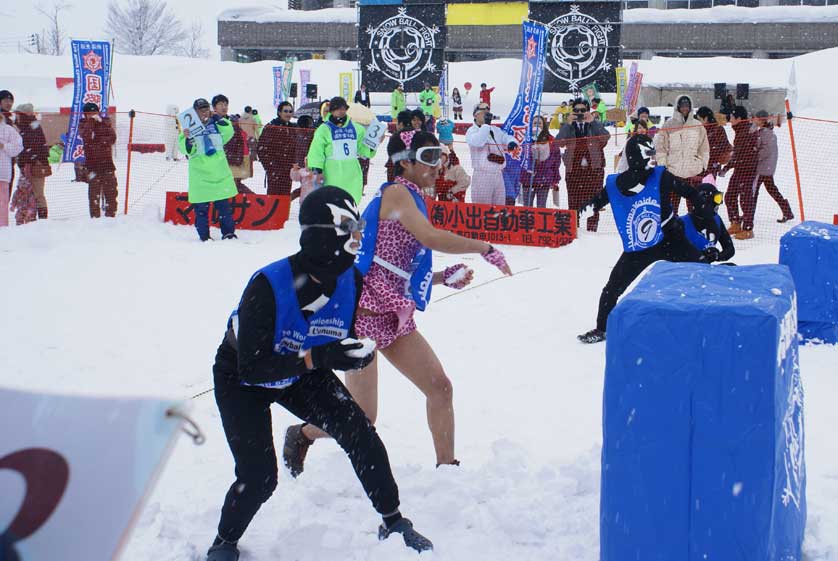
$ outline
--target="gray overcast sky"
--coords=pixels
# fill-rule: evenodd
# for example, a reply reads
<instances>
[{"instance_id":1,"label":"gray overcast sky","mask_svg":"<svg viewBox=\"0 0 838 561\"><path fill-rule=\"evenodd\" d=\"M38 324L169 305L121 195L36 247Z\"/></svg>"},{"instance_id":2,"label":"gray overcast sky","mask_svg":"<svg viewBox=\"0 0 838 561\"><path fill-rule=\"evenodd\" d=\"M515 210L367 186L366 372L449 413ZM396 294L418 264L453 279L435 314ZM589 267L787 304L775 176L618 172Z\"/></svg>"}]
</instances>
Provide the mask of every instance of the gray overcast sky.
<instances>
[{"instance_id":1,"label":"gray overcast sky","mask_svg":"<svg viewBox=\"0 0 838 561\"><path fill-rule=\"evenodd\" d=\"M216 16L222 11L233 8L269 5L287 7L287 0L169 0L168 5L187 27L191 21L197 19L202 23L204 35L204 47L210 50L211 58L218 59L217 32ZM47 20L35 10L37 5L51 6L54 0L27 0L18 2L5 2L0 11L0 28L4 29L0 37L0 52L17 52L16 41L23 41L29 34L42 32L47 26ZM108 39L103 36L107 9L110 0L64 0L73 5L63 15L67 31L73 38L98 39ZM123 6L127 0L122 0Z\"/></svg>"}]
</instances>

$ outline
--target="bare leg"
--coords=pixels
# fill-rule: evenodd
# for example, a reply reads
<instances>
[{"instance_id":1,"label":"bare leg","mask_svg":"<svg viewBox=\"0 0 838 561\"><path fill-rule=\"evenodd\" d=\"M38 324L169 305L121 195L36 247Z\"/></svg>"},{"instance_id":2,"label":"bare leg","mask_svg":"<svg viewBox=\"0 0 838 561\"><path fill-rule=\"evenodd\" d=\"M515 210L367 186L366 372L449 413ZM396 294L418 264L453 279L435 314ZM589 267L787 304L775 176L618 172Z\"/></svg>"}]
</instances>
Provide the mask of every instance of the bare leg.
<instances>
[{"instance_id":1,"label":"bare leg","mask_svg":"<svg viewBox=\"0 0 838 561\"><path fill-rule=\"evenodd\" d=\"M378 386L377 352L376 356L370 364L362 370L347 372L345 376L346 386L355 401L363 410L371 424L375 424L377 416ZM328 434L313 425L307 424L302 429L303 434L310 440L314 440L322 438L331 438Z\"/></svg>"},{"instance_id":2,"label":"bare leg","mask_svg":"<svg viewBox=\"0 0 838 561\"><path fill-rule=\"evenodd\" d=\"M427 419L432 435L438 464L450 464L455 460L454 447L455 440L454 433L453 388L450 380L446 375L438 358L429 344L417 330L407 335L399 338L392 344L381 352L400 372L422 391L426 398Z\"/></svg>"}]
</instances>

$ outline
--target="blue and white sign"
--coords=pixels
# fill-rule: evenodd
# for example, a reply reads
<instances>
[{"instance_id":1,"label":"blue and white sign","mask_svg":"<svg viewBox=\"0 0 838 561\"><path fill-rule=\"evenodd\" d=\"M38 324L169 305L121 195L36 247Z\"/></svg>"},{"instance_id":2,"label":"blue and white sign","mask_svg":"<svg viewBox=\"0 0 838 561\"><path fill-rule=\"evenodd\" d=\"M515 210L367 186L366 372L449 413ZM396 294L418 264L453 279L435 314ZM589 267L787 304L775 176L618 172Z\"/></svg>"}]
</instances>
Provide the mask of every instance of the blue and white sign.
<instances>
[{"instance_id":1,"label":"blue and white sign","mask_svg":"<svg viewBox=\"0 0 838 561\"><path fill-rule=\"evenodd\" d=\"M79 122L82 112L82 108L85 103L95 103L103 114L107 114L111 69L111 46L109 42L103 41L79 41L75 40L71 42L74 74L74 94L69 127L64 153L62 161L67 162L84 161L83 145L78 135Z\"/></svg>"}]
</instances>

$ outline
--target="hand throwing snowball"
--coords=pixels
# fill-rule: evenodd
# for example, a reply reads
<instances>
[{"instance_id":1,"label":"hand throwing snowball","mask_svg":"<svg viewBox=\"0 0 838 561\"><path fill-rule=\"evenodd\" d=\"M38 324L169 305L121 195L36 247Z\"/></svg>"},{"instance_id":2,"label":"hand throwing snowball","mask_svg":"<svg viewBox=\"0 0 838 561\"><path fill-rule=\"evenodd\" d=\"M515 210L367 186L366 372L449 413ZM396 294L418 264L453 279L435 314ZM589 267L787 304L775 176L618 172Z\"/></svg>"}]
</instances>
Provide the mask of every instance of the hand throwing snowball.
<instances>
[{"instance_id":1,"label":"hand throwing snowball","mask_svg":"<svg viewBox=\"0 0 838 561\"><path fill-rule=\"evenodd\" d=\"M276 402L308 423L327 429L347 454L368 498L383 518L378 537L382 540L393 533L401 534L406 545L418 551L433 549L432 543L413 528L411 521L400 514L398 489L391 470L386 449L371 422L333 371L362 369L374 359L374 342L356 336L355 313L363 282L359 271L353 266L361 237L361 221L352 196L336 187L323 187L308 195L300 209L301 235L300 252L259 269L249 280L237 309L232 313L214 365L215 396L227 440L235 462L236 479L226 494L216 539L208 551L207 561L236 561L239 555L237 544L257 511L275 490L278 477L269 406Z\"/></svg>"}]
</instances>

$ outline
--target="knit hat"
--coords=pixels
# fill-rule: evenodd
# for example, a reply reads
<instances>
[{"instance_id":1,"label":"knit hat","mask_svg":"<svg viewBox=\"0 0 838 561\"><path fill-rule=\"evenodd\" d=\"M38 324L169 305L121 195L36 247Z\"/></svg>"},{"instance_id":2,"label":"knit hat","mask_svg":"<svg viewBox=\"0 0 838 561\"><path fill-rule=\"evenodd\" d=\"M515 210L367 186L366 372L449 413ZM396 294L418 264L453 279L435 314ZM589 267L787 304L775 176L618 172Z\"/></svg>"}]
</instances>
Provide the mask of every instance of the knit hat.
<instances>
[{"instance_id":1,"label":"knit hat","mask_svg":"<svg viewBox=\"0 0 838 561\"><path fill-rule=\"evenodd\" d=\"M771 115L765 110L760 110L755 113L755 117L760 118L767 118Z\"/></svg>"},{"instance_id":2,"label":"knit hat","mask_svg":"<svg viewBox=\"0 0 838 561\"><path fill-rule=\"evenodd\" d=\"M639 118L640 114L645 113L648 115L650 114L650 111L648 107L642 106L637 109L636 113Z\"/></svg>"},{"instance_id":3,"label":"knit hat","mask_svg":"<svg viewBox=\"0 0 838 561\"><path fill-rule=\"evenodd\" d=\"M82 111L84 113L97 113L99 112L99 108L97 104L90 102L83 104Z\"/></svg>"},{"instance_id":4,"label":"knit hat","mask_svg":"<svg viewBox=\"0 0 838 561\"><path fill-rule=\"evenodd\" d=\"M33 104L29 103L22 103L24 104L20 104L15 108L15 112L20 113L32 113L34 112L34 108Z\"/></svg>"},{"instance_id":5,"label":"knit hat","mask_svg":"<svg viewBox=\"0 0 838 561\"><path fill-rule=\"evenodd\" d=\"M193 107L196 111L197 110L205 108L210 108L210 104L206 99L202 98L197 98L193 103Z\"/></svg>"}]
</instances>

